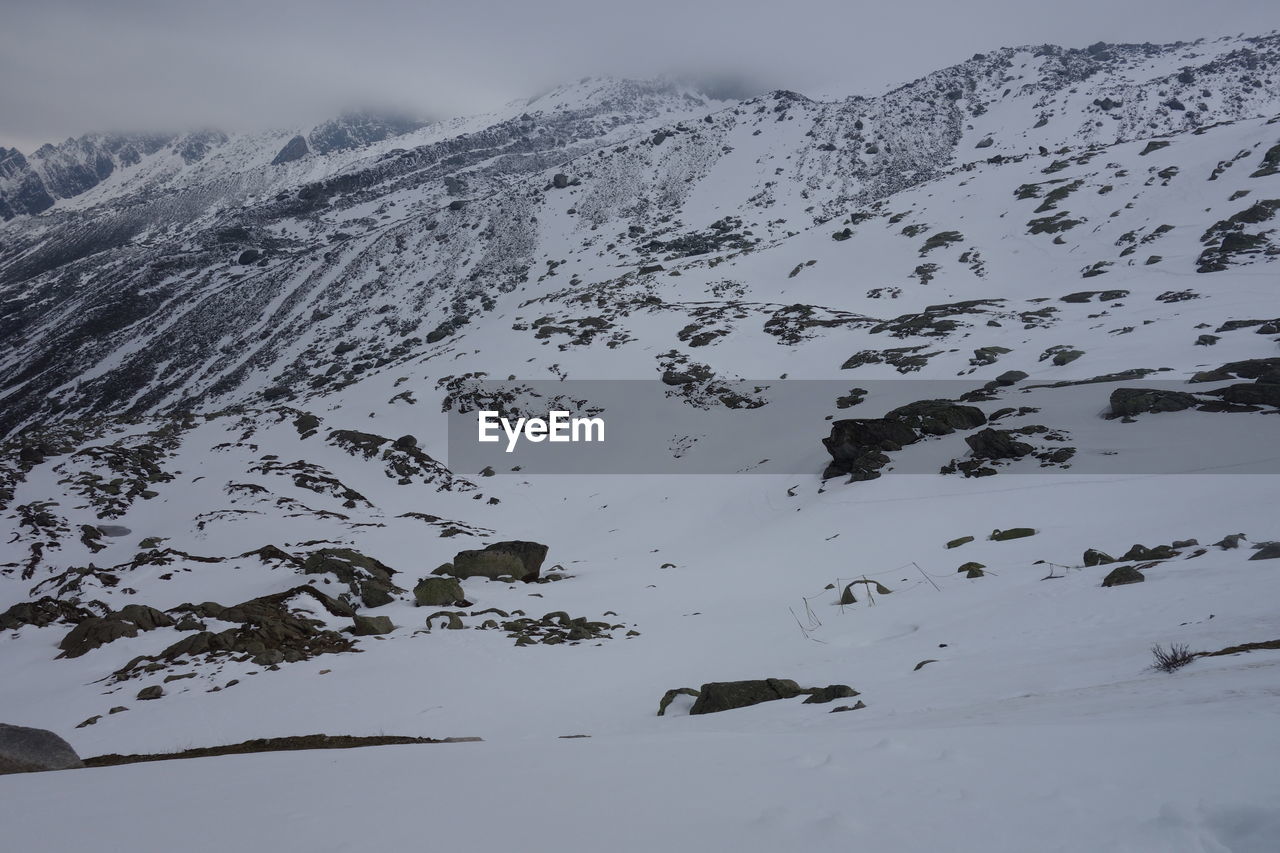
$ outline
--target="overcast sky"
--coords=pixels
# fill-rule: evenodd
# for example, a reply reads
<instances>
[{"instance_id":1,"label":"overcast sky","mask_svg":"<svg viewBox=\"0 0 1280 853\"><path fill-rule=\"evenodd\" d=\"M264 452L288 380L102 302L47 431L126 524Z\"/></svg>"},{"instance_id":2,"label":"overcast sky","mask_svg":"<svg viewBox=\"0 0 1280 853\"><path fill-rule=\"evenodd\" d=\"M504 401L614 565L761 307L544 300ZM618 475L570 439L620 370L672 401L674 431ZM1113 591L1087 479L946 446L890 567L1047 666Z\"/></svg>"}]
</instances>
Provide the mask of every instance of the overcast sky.
<instances>
[{"instance_id":1,"label":"overcast sky","mask_svg":"<svg viewBox=\"0 0 1280 853\"><path fill-rule=\"evenodd\" d=\"M436 118L479 112L577 77L605 73L647 77L665 73L717 75L741 80L756 90L786 88L818 94L872 94L986 50L1008 45L1053 43L1076 48L1096 41L1163 42L1241 33L1258 34L1280 28L1278 0L888 0L593 0L363 0L163 0L4 0L0 5L0 143L29 152L40 144L93 130L175 130L203 126L232 130L300 126L358 105L397 108Z\"/></svg>"}]
</instances>

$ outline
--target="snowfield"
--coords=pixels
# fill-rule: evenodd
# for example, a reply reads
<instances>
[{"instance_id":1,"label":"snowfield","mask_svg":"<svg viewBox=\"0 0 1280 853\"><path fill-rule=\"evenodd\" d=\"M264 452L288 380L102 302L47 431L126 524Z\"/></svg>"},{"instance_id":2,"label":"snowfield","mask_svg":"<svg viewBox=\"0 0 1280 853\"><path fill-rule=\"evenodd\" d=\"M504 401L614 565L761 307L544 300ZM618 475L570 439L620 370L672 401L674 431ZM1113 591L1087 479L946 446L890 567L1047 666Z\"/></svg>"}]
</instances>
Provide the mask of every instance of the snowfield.
<instances>
[{"instance_id":1,"label":"snowfield","mask_svg":"<svg viewBox=\"0 0 1280 853\"><path fill-rule=\"evenodd\" d=\"M322 152L318 127L303 158L274 164L294 133L225 138L192 163L170 141L91 188L0 224L4 390L0 390L0 721L57 731L84 757L164 753L306 734L482 739L477 741L228 755L0 776L0 821L7 850L212 850L738 850L1271 852L1280 849L1280 266L1280 35L1189 44L998 50L879 97L819 102L786 92L726 103L673 84L584 81L491 115L404 130L352 147ZM610 436L642 435L653 446L605 448L598 474L546 473L516 457L482 468L451 449L446 419L511 405L544 417L555 386L589 413L590 382L620 380L600 393ZM852 689L827 704L789 697L702 715L684 693L657 715L667 690L759 678ZM461 575L462 592L427 604L429 582L482 558L461 553L515 540L548 546L537 582ZM902 405L937 400L906 441L861 441L862 429L902 436ZM1154 669L1153 645L1197 653L1173 672Z\"/></svg>"}]
</instances>

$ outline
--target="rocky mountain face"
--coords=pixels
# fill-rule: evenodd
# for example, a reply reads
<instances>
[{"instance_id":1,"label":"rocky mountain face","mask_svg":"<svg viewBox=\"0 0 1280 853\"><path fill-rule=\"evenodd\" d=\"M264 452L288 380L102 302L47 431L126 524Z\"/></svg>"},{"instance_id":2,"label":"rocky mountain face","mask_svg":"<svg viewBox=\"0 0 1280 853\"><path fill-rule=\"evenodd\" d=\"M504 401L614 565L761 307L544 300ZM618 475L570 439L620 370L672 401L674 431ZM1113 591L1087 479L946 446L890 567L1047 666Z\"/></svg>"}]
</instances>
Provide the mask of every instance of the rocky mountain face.
<instances>
[{"instance_id":1,"label":"rocky mountain face","mask_svg":"<svg viewBox=\"0 0 1280 853\"><path fill-rule=\"evenodd\" d=\"M990 725L1011 762L1026 746L1011 721L1088 718L1124 749L1148 749L1118 724L1174 706L1241 715L1240 733L1275 723L1254 661L1274 639L1276 447L1280 380L1280 35L1177 44L1010 48L979 55L883 94L821 101L788 91L724 102L677 83L586 79L487 115L432 124L362 115L277 134L83 138L27 155L0 151L0 534L0 675L28 684L12 722L72 732L77 753L147 751L311 733L555 737L583 732L659 741L690 711L713 732L762 736L799 725L819 743L845 726ZM533 380L555 380L574 398L580 379L649 379L667 457L692 465L747 433L683 431L682 411L715 409L749 424L781 412L799 447L783 475L752 473L782 446L744 446L738 477L537 476L516 466L450 467L443 414L516 400ZM1151 645L1190 642L1204 677L1174 690L1147 673ZM815 411L787 408L786 380L830 380ZM1206 774L1204 785L1225 791L1235 776ZM1252 768L1246 743L1223 752ZM1095 790L1081 775L1064 788Z\"/></svg>"},{"instance_id":2,"label":"rocky mountain face","mask_svg":"<svg viewBox=\"0 0 1280 853\"><path fill-rule=\"evenodd\" d=\"M83 138L37 151L24 166L17 152L6 155L4 205L21 215L5 226L0 282L10 294L0 324L7 342L4 430L52 418L237 401L274 384L312 383L334 363L320 352L350 334L418 340L486 310L494 295L528 283L550 255L593 252L618 275L661 258L772 242L883 200L975 160L1080 153L1119 142L1193 131L1266 113L1276 97L1276 38L1270 37L1194 45L1008 49L975 57L876 98L853 97L824 104L787 91L730 105L676 87L609 81L579 83L498 115L418 129L410 122L354 116L294 137ZM567 221L547 210L557 171L571 178L581 202ZM84 200L50 209L53 199Z\"/></svg>"}]
</instances>

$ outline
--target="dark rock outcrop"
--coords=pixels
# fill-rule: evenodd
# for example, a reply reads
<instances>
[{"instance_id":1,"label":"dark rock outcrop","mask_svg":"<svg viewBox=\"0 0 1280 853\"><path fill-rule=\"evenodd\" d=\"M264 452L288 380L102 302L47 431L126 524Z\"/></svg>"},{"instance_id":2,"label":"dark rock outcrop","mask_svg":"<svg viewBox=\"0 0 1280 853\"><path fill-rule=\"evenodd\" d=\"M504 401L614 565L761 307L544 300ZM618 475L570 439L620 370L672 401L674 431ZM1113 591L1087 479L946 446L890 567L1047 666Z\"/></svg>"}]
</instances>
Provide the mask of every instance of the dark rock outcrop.
<instances>
[{"instance_id":1,"label":"dark rock outcrop","mask_svg":"<svg viewBox=\"0 0 1280 853\"><path fill-rule=\"evenodd\" d=\"M847 419L833 422L829 436L822 440L832 460L823 473L824 480L849 473L854 480L868 480L880 476L879 469L890 462L886 452L896 451L925 437L950 434L958 430L971 429L986 423L986 417L980 409L948 400L931 399L918 401L893 409L883 418Z\"/></svg>"},{"instance_id":2,"label":"dark rock outcrop","mask_svg":"<svg viewBox=\"0 0 1280 853\"><path fill-rule=\"evenodd\" d=\"M377 560L352 549L342 548L316 550L307 557L302 567L303 572L309 574L332 574L347 585L365 607L377 607L392 602L395 593L402 590L391 581L394 570Z\"/></svg>"},{"instance_id":3,"label":"dark rock outcrop","mask_svg":"<svg viewBox=\"0 0 1280 853\"><path fill-rule=\"evenodd\" d=\"M139 630L137 624L113 617L93 617L80 622L67 634L59 644L62 653L59 657L72 658L81 656L101 646L123 637L135 637Z\"/></svg>"},{"instance_id":4,"label":"dark rock outcrop","mask_svg":"<svg viewBox=\"0 0 1280 853\"><path fill-rule=\"evenodd\" d=\"M307 156L310 152L306 139L300 135L296 135L284 146L272 161L272 165L279 165L299 160Z\"/></svg>"},{"instance_id":5,"label":"dark rock outcrop","mask_svg":"<svg viewBox=\"0 0 1280 853\"><path fill-rule=\"evenodd\" d=\"M1185 410L1198 405L1199 401L1196 397L1189 393L1163 389L1117 388L1110 395L1111 418L1128 417L1142 413L1171 412Z\"/></svg>"},{"instance_id":6,"label":"dark rock outcrop","mask_svg":"<svg viewBox=\"0 0 1280 853\"><path fill-rule=\"evenodd\" d=\"M974 457L980 459L1018 459L1032 452L1032 446L1016 440L1013 433L1007 430L988 428L965 438L966 443L971 449Z\"/></svg>"}]
</instances>

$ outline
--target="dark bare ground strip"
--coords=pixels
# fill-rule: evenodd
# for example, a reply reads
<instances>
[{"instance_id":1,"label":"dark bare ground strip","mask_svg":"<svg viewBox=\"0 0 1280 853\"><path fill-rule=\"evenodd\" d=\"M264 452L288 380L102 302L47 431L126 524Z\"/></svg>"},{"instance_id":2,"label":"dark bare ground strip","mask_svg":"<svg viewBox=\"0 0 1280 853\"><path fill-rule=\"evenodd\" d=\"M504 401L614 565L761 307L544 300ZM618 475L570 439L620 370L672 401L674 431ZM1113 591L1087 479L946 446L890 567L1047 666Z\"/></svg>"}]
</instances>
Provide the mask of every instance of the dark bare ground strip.
<instances>
[{"instance_id":1,"label":"dark bare ground strip","mask_svg":"<svg viewBox=\"0 0 1280 853\"><path fill-rule=\"evenodd\" d=\"M1228 655L1257 650L1276 649L1280 649L1280 640L1249 643L1233 646L1210 652L1203 652L1197 653L1197 656L1219 656Z\"/></svg>"},{"instance_id":2,"label":"dark bare ground strip","mask_svg":"<svg viewBox=\"0 0 1280 853\"><path fill-rule=\"evenodd\" d=\"M169 753L119 755L107 754L84 759L85 767L101 767L144 762L267 752L321 749L342 749L386 745L421 744L438 744L479 741L481 738L451 738L439 739L419 737L382 735L376 736L334 736L315 734L314 735L251 739L235 744L190 749Z\"/></svg>"}]
</instances>

